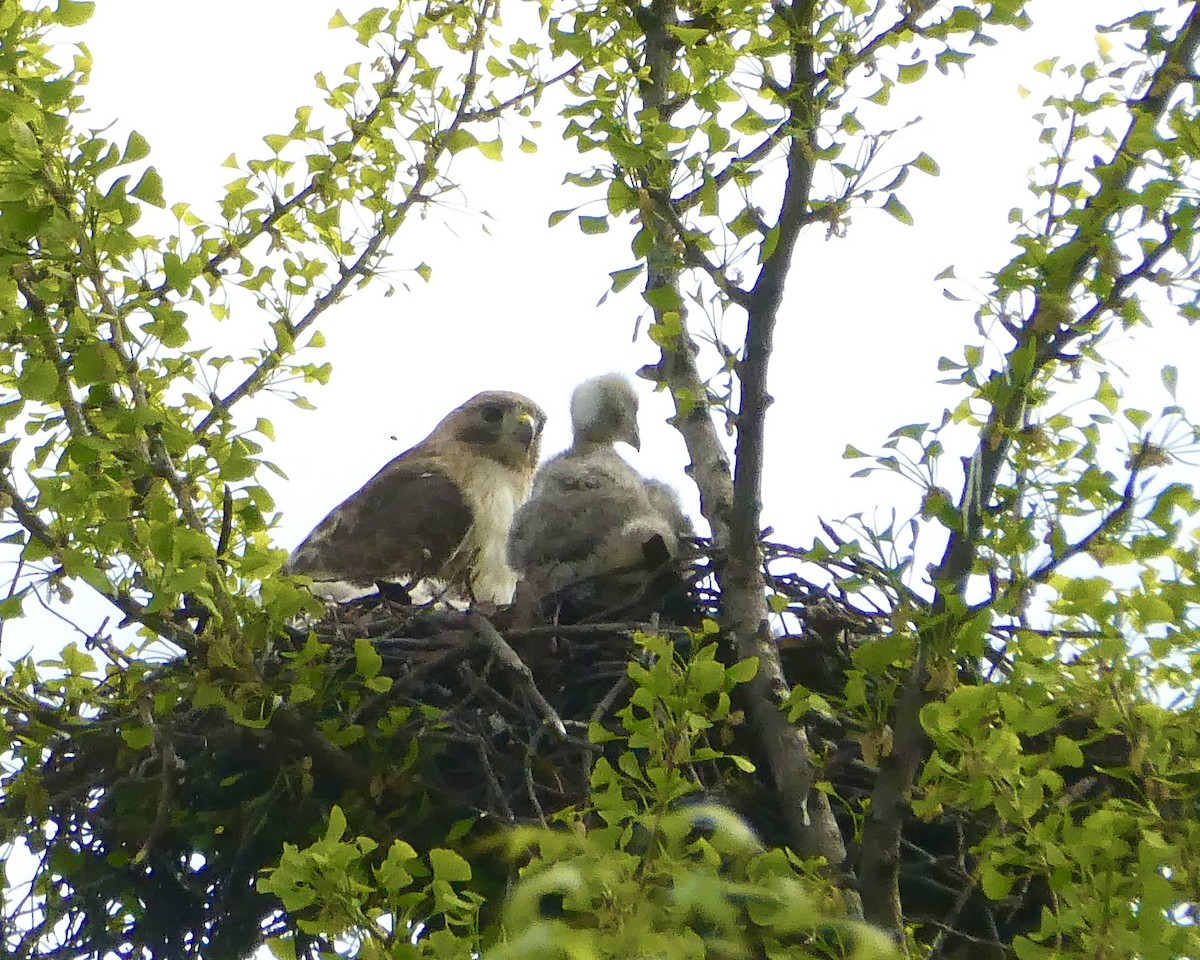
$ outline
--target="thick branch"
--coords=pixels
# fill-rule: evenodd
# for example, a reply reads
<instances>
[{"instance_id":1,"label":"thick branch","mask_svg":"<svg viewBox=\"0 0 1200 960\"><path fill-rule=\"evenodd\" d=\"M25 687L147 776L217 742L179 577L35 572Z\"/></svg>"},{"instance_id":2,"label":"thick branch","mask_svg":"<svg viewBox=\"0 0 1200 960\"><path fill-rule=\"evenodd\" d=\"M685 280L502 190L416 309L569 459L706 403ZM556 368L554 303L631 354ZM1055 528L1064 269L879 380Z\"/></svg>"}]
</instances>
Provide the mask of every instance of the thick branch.
<instances>
[{"instance_id":1,"label":"thick branch","mask_svg":"<svg viewBox=\"0 0 1200 960\"><path fill-rule=\"evenodd\" d=\"M710 525L714 555L722 556L728 548L733 492L729 460L708 406L708 391L694 359L699 348L688 332L682 309L677 310L680 334L662 346L661 360L654 372L654 379L668 388L674 400L676 415L673 424L684 439L691 461L689 472L698 487L703 515ZM646 55L650 75L639 83L642 100L648 107L665 112L674 52L680 43L669 31L677 22L675 6L668 0L653 0L639 18L646 37ZM672 256L677 231L658 209L657 202L644 211L647 226L655 233L655 245L647 259L647 299L651 301L656 291L670 290L678 303L680 266ZM657 180L653 172L645 185L651 196L664 195L669 206L669 174ZM654 312L656 322L662 323L668 310L656 305Z\"/></svg>"},{"instance_id":2,"label":"thick branch","mask_svg":"<svg viewBox=\"0 0 1200 960\"><path fill-rule=\"evenodd\" d=\"M813 790L817 779L805 728L790 723L779 707L788 690L775 643L771 643L760 552L761 498L766 416L770 402L767 381L775 325L798 234L806 221L812 183L815 128L813 53L810 43L797 38L791 57L788 170L784 194L774 231L775 244L746 300L748 323L742 363L738 367L740 395L729 551L721 580L723 605L727 624L740 658L757 656L760 670L748 688L749 709L768 755L782 808L786 811L792 846L804 856L820 856L837 868L845 861L845 846L826 796ZM796 0L790 12L798 38L806 37L816 11L812 0Z\"/></svg>"}]
</instances>

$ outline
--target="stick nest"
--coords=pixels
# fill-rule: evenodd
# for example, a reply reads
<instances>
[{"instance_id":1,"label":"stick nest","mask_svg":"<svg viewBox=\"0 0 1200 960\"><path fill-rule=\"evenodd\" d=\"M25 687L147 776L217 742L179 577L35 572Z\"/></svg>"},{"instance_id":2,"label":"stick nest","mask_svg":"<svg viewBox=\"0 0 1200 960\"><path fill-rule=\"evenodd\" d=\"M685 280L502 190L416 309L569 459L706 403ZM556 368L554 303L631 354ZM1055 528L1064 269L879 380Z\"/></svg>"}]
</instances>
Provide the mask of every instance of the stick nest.
<instances>
[{"instance_id":1,"label":"stick nest","mask_svg":"<svg viewBox=\"0 0 1200 960\"><path fill-rule=\"evenodd\" d=\"M132 934L155 957L189 956L201 942L206 958L241 958L268 937L295 926L277 902L254 888L261 870L277 862L283 843L303 845L320 837L333 803L343 806L353 832L385 843L400 836L420 849L443 845L459 824L538 823L588 797L588 773L602 748L587 739L590 724L612 727L632 688L626 674L637 630L665 632L686 646L692 632L668 622L516 623L514 610L436 610L380 600L331 608L325 619L266 646L248 671L220 663L128 664L93 691L93 708L62 724L57 690L35 690L20 724L59 724L42 755L6 784L5 821L56 827L25 829L33 848L63 879L15 955L32 955L38 935L71 918L61 949L41 949L43 958L120 949ZM1035 923L1049 892L1028 884L997 905L977 890L970 849L995 826L995 812L947 810L932 824L908 814L901 851L905 917L927 923L949 956L956 945L990 957ZM779 651L790 681L835 697L842 692L854 649L885 631L887 617L791 573L767 578L782 605ZM806 717L846 837L873 788L876 771L864 757L861 734L836 717ZM698 768L698 788L736 808L770 845L784 842L768 771L751 729L735 726L730 749L756 761L758 774L731 778L727 768ZM1128 745L1112 738L1088 744L1087 761L1070 789L1078 795L1129 788L1094 771L1121 765ZM694 614L720 615L705 566L696 567L690 585ZM1071 720L1080 736L1088 718ZM768 561L790 555L777 547Z\"/></svg>"}]
</instances>

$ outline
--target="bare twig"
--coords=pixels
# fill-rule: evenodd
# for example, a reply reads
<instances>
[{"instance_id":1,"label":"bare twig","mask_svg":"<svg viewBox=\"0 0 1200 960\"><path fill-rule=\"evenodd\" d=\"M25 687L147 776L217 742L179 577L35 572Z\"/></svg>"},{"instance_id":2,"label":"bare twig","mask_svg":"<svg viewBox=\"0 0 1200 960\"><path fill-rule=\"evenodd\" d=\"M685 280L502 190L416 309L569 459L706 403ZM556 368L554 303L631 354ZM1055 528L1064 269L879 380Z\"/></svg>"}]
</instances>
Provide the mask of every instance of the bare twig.
<instances>
[{"instance_id":1,"label":"bare twig","mask_svg":"<svg viewBox=\"0 0 1200 960\"><path fill-rule=\"evenodd\" d=\"M485 616L473 611L465 615L465 620L474 631L477 638L497 659L506 669L517 675L527 696L539 711L548 725L563 740L566 736L566 729L557 713L545 698L537 687L531 671Z\"/></svg>"}]
</instances>

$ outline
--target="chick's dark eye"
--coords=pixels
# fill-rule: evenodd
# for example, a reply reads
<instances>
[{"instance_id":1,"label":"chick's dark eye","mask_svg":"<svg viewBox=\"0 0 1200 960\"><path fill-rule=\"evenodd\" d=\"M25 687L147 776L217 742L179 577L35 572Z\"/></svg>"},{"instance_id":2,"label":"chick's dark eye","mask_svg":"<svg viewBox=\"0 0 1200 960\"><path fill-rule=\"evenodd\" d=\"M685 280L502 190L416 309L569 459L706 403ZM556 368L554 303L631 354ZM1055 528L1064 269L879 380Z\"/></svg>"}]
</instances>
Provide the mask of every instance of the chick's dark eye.
<instances>
[{"instance_id":1,"label":"chick's dark eye","mask_svg":"<svg viewBox=\"0 0 1200 960\"><path fill-rule=\"evenodd\" d=\"M498 423L503 417L503 409L499 406L494 404L490 404L483 407L481 414L484 421L488 423Z\"/></svg>"}]
</instances>

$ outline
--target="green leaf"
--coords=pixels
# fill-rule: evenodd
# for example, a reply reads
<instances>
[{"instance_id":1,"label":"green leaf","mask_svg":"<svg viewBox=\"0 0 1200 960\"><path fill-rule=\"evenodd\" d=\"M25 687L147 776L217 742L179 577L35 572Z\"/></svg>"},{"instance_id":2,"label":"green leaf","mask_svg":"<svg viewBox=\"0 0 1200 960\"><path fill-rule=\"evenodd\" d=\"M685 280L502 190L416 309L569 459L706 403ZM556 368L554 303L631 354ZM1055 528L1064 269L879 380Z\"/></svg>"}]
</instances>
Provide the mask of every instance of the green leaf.
<instances>
[{"instance_id":1,"label":"green leaf","mask_svg":"<svg viewBox=\"0 0 1200 960\"><path fill-rule=\"evenodd\" d=\"M750 657L739 661L732 666L726 669L726 680L732 684L739 684L748 682L758 673L759 662L757 657Z\"/></svg>"},{"instance_id":2,"label":"green leaf","mask_svg":"<svg viewBox=\"0 0 1200 960\"><path fill-rule=\"evenodd\" d=\"M1173 401L1176 397L1176 392L1178 381L1178 369L1173 365L1168 365L1163 367L1161 374L1162 382Z\"/></svg>"},{"instance_id":3,"label":"green leaf","mask_svg":"<svg viewBox=\"0 0 1200 960\"><path fill-rule=\"evenodd\" d=\"M934 159L925 152L921 152L910 164L916 169L931 176L938 176L940 173L940 167ZM942 274L934 279L943 279Z\"/></svg>"},{"instance_id":4,"label":"green leaf","mask_svg":"<svg viewBox=\"0 0 1200 960\"><path fill-rule=\"evenodd\" d=\"M686 46L693 46L710 35L710 31L706 29L671 26L669 29L671 34L677 37Z\"/></svg>"},{"instance_id":5,"label":"green leaf","mask_svg":"<svg viewBox=\"0 0 1200 960\"><path fill-rule=\"evenodd\" d=\"M914 423L895 429L889 434L889 438L905 438L920 441L929 427L929 423Z\"/></svg>"},{"instance_id":6,"label":"green leaf","mask_svg":"<svg viewBox=\"0 0 1200 960\"><path fill-rule=\"evenodd\" d=\"M409 844L402 840L394 840L385 860L375 871L376 877L382 889L390 895L394 895L412 884L414 879L406 866L418 859L416 852Z\"/></svg>"},{"instance_id":7,"label":"green leaf","mask_svg":"<svg viewBox=\"0 0 1200 960\"><path fill-rule=\"evenodd\" d=\"M150 746L154 740L154 733L152 728L147 726L121 726L121 737L133 750L141 750Z\"/></svg>"},{"instance_id":8,"label":"green leaf","mask_svg":"<svg viewBox=\"0 0 1200 960\"><path fill-rule=\"evenodd\" d=\"M589 235L594 235L608 232L609 228L608 218L605 216L595 216L579 215L578 220L583 233Z\"/></svg>"},{"instance_id":9,"label":"green leaf","mask_svg":"<svg viewBox=\"0 0 1200 960\"><path fill-rule=\"evenodd\" d=\"M345 834L347 823L344 813L339 805L335 805L331 808L327 830L324 838L327 843L339 841Z\"/></svg>"},{"instance_id":10,"label":"green leaf","mask_svg":"<svg viewBox=\"0 0 1200 960\"><path fill-rule=\"evenodd\" d=\"M1110 413L1116 413L1119 403L1119 397L1117 392L1110 381L1107 375L1104 375L1098 388L1095 396L1097 400Z\"/></svg>"},{"instance_id":11,"label":"green leaf","mask_svg":"<svg viewBox=\"0 0 1200 960\"><path fill-rule=\"evenodd\" d=\"M289 697L290 702L294 704L302 703L311 700L315 697L315 691L310 685L297 680L291 685Z\"/></svg>"},{"instance_id":12,"label":"green leaf","mask_svg":"<svg viewBox=\"0 0 1200 960\"><path fill-rule=\"evenodd\" d=\"M276 960L297 960L295 940L291 937L271 937L266 941L266 945L272 957Z\"/></svg>"},{"instance_id":13,"label":"green leaf","mask_svg":"<svg viewBox=\"0 0 1200 960\"><path fill-rule=\"evenodd\" d=\"M17 387L22 396L29 400L47 402L55 398L59 384L59 377L55 366L50 360L42 358L31 358L26 361L18 378Z\"/></svg>"},{"instance_id":14,"label":"green leaf","mask_svg":"<svg viewBox=\"0 0 1200 960\"><path fill-rule=\"evenodd\" d=\"M519 149L524 153L531 154L536 153L538 148L535 142L523 136L522 137L520 142Z\"/></svg>"},{"instance_id":15,"label":"green leaf","mask_svg":"<svg viewBox=\"0 0 1200 960\"><path fill-rule=\"evenodd\" d=\"M1004 900L1012 886L1013 879L1001 873L990 863L985 863L981 871L981 886L986 896L993 901Z\"/></svg>"},{"instance_id":16,"label":"green leaf","mask_svg":"<svg viewBox=\"0 0 1200 960\"><path fill-rule=\"evenodd\" d=\"M689 684L694 690L702 695L711 693L723 688L725 673L723 666L715 660L693 662L688 671Z\"/></svg>"},{"instance_id":17,"label":"green leaf","mask_svg":"<svg viewBox=\"0 0 1200 960\"><path fill-rule=\"evenodd\" d=\"M1063 735L1058 735L1055 739L1053 754L1054 766L1081 767L1084 762L1084 755L1077 742Z\"/></svg>"},{"instance_id":18,"label":"green leaf","mask_svg":"<svg viewBox=\"0 0 1200 960\"><path fill-rule=\"evenodd\" d=\"M506 77L512 74L512 68L502 63L494 55L488 57L485 65L488 72L491 76L498 78Z\"/></svg>"},{"instance_id":19,"label":"green leaf","mask_svg":"<svg viewBox=\"0 0 1200 960\"><path fill-rule=\"evenodd\" d=\"M134 162L143 159L151 153L150 145L142 135L136 131L131 131L121 158L122 163Z\"/></svg>"},{"instance_id":20,"label":"green leaf","mask_svg":"<svg viewBox=\"0 0 1200 960\"><path fill-rule=\"evenodd\" d=\"M882 209L902 223L909 225L913 225L913 219L910 213L895 194L890 194Z\"/></svg>"},{"instance_id":21,"label":"green leaf","mask_svg":"<svg viewBox=\"0 0 1200 960\"><path fill-rule=\"evenodd\" d=\"M426 263L422 262L415 269L419 276L426 282L430 281L432 273L432 268Z\"/></svg>"},{"instance_id":22,"label":"green leaf","mask_svg":"<svg viewBox=\"0 0 1200 960\"><path fill-rule=\"evenodd\" d=\"M465 882L471 879L472 873L470 865L464 858L454 851L442 848L433 848L428 855L435 879L450 882Z\"/></svg>"},{"instance_id":23,"label":"green leaf","mask_svg":"<svg viewBox=\"0 0 1200 960\"><path fill-rule=\"evenodd\" d=\"M1122 411L1122 415L1140 430L1144 428L1151 418L1150 412L1142 409L1130 408Z\"/></svg>"},{"instance_id":24,"label":"green leaf","mask_svg":"<svg viewBox=\"0 0 1200 960\"><path fill-rule=\"evenodd\" d=\"M160 208L165 207L165 201L163 195L163 180L154 167L148 167L135 187L130 191L131 195L147 203Z\"/></svg>"},{"instance_id":25,"label":"green leaf","mask_svg":"<svg viewBox=\"0 0 1200 960\"><path fill-rule=\"evenodd\" d=\"M6 622L13 619L24 617L23 602L29 591L23 591L6 598L0 602L0 622ZM8 537L4 539L8 543Z\"/></svg>"},{"instance_id":26,"label":"green leaf","mask_svg":"<svg viewBox=\"0 0 1200 960\"><path fill-rule=\"evenodd\" d=\"M898 81L902 84L907 84L915 82L921 79L927 71L929 65L927 61L920 61L916 63L901 66L898 71Z\"/></svg>"},{"instance_id":27,"label":"green leaf","mask_svg":"<svg viewBox=\"0 0 1200 960\"><path fill-rule=\"evenodd\" d=\"M382 667L382 658L371 641L364 638L359 638L354 641L354 646L356 662L356 671L361 677L369 679L378 675Z\"/></svg>"},{"instance_id":28,"label":"green leaf","mask_svg":"<svg viewBox=\"0 0 1200 960\"><path fill-rule=\"evenodd\" d=\"M470 131L460 128L456 128L447 139L446 146L449 151L452 155L474 146L478 143L477 138Z\"/></svg>"},{"instance_id":29,"label":"green leaf","mask_svg":"<svg viewBox=\"0 0 1200 960\"><path fill-rule=\"evenodd\" d=\"M874 94L866 98L870 102L883 106L889 102L891 89L894 84L890 79L885 77L879 90Z\"/></svg>"},{"instance_id":30,"label":"green leaf","mask_svg":"<svg viewBox=\"0 0 1200 960\"><path fill-rule=\"evenodd\" d=\"M745 134L753 134L762 132L773 128L777 125L777 121L771 121L765 118L747 105L745 112L730 125L733 130Z\"/></svg>"},{"instance_id":31,"label":"green leaf","mask_svg":"<svg viewBox=\"0 0 1200 960\"><path fill-rule=\"evenodd\" d=\"M491 141L479 141L477 144L479 151L487 158L494 161L498 161L502 160L502 155L503 143L501 137Z\"/></svg>"},{"instance_id":32,"label":"green leaf","mask_svg":"<svg viewBox=\"0 0 1200 960\"><path fill-rule=\"evenodd\" d=\"M644 265L640 264L633 267L610 272L609 275L611 279L611 288L613 292L619 292L631 284L643 271Z\"/></svg>"},{"instance_id":33,"label":"green leaf","mask_svg":"<svg viewBox=\"0 0 1200 960\"><path fill-rule=\"evenodd\" d=\"M378 34L384 17L387 13L387 9L383 7L376 7L367 11L355 22L354 27L359 43L365 46Z\"/></svg>"},{"instance_id":34,"label":"green leaf","mask_svg":"<svg viewBox=\"0 0 1200 960\"><path fill-rule=\"evenodd\" d=\"M96 4L90 0L59 0L54 19L59 23L69 27L78 26L86 22L93 15Z\"/></svg>"}]
</instances>

